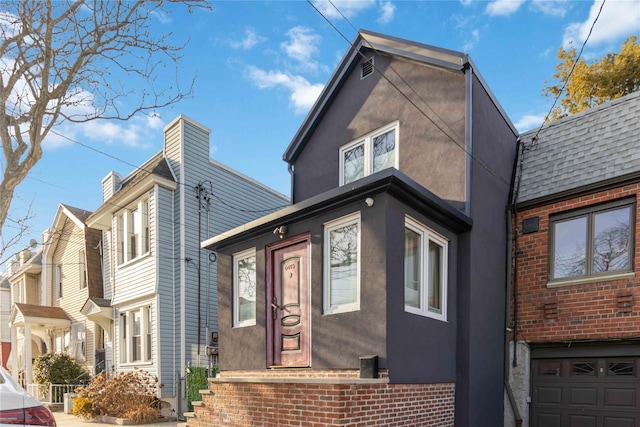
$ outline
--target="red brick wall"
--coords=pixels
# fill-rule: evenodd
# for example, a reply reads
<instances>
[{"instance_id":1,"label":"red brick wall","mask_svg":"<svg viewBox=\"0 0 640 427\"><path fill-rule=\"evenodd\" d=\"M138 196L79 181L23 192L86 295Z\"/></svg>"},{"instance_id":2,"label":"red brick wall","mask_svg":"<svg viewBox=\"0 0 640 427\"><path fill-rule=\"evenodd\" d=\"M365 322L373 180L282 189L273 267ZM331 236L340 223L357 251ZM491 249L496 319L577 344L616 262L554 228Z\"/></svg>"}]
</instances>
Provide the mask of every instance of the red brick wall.
<instances>
[{"instance_id":1,"label":"red brick wall","mask_svg":"<svg viewBox=\"0 0 640 427\"><path fill-rule=\"evenodd\" d=\"M518 324L519 340L523 339L530 342L542 342L572 340L585 340L636 337L640 336L640 310L638 302L640 295L640 279L637 272L634 277L612 280L612 279L580 284L574 284L553 288L547 288L549 269L548 236L550 215L626 197L636 196L640 191L640 183L601 192L519 212L518 217L520 233L522 232L522 220L533 217L540 217L540 231L531 234L519 235L518 245L521 251L518 260ZM640 254L638 247L640 240L640 203L636 208L634 267L640 266Z\"/></svg>"},{"instance_id":2,"label":"red brick wall","mask_svg":"<svg viewBox=\"0 0 640 427\"><path fill-rule=\"evenodd\" d=\"M3 342L1 343L0 344L0 364L6 369L11 368L7 366L8 359L11 351L11 343L9 342Z\"/></svg>"},{"instance_id":3,"label":"red brick wall","mask_svg":"<svg viewBox=\"0 0 640 427\"><path fill-rule=\"evenodd\" d=\"M397 426L454 426L454 416L455 384L349 384L285 383L212 382L209 394L203 394L202 406L195 406L195 417L188 420L188 427L229 426L237 427L248 426L275 427L315 427L338 426L346 427Z\"/></svg>"}]
</instances>

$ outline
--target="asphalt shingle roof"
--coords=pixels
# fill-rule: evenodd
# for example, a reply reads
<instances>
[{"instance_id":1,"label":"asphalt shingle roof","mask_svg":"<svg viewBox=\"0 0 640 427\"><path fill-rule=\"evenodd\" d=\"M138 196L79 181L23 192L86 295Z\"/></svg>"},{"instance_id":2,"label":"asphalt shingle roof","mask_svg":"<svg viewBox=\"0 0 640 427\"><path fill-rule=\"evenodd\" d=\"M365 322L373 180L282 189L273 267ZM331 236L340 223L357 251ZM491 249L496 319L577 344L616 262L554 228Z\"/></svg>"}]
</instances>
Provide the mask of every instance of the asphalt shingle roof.
<instances>
[{"instance_id":1,"label":"asphalt shingle roof","mask_svg":"<svg viewBox=\"0 0 640 427\"><path fill-rule=\"evenodd\" d=\"M525 151L518 203L526 202L629 175L640 171L640 91L544 126L538 135L537 142L531 142L538 129L523 133L520 137L526 146L531 148Z\"/></svg>"}]
</instances>

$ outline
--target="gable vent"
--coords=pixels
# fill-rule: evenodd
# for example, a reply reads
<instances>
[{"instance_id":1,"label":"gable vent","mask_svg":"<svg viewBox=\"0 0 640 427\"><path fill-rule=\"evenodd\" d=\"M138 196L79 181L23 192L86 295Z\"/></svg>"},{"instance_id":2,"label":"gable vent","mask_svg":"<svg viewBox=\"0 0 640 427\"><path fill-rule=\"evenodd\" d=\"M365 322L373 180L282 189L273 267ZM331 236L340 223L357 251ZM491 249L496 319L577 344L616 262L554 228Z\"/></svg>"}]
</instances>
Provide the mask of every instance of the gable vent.
<instances>
[{"instance_id":1,"label":"gable vent","mask_svg":"<svg viewBox=\"0 0 640 427\"><path fill-rule=\"evenodd\" d=\"M363 79L372 74L373 74L374 69L373 62L373 57L371 57L371 58L361 64L361 79Z\"/></svg>"}]
</instances>

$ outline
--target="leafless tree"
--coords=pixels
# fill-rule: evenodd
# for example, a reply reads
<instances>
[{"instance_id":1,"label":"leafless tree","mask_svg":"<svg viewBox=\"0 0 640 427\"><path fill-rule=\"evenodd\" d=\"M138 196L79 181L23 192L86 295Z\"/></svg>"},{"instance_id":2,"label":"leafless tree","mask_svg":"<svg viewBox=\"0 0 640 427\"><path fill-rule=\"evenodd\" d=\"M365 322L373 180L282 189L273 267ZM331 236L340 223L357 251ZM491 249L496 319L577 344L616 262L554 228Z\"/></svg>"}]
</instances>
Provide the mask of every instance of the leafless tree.
<instances>
[{"instance_id":1,"label":"leafless tree","mask_svg":"<svg viewBox=\"0 0 640 427\"><path fill-rule=\"evenodd\" d=\"M167 10L167 2L160 1L42 0L0 0L0 137L3 152L0 188L0 231L5 223L15 189L42 156L42 142L55 126L63 122L83 122L99 119L126 120L138 113L151 112L191 95L194 80L184 89L179 86L178 71L183 45L171 44L171 33L161 34L151 28L154 16ZM211 6L202 0L177 0L191 11L194 7L207 9ZM168 73L176 83L166 87L158 87L157 78Z\"/></svg>"}]
</instances>

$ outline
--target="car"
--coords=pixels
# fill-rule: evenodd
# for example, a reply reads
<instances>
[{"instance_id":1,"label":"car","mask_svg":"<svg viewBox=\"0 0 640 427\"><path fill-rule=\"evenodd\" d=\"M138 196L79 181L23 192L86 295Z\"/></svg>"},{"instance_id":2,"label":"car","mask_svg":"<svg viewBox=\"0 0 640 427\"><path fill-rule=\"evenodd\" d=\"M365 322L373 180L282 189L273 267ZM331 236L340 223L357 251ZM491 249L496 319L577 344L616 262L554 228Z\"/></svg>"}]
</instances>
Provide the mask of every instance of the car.
<instances>
[{"instance_id":1,"label":"car","mask_svg":"<svg viewBox=\"0 0 640 427\"><path fill-rule=\"evenodd\" d=\"M0 366L0 427L35 426L45 426L56 427L56 421L51 411L39 401L26 392L8 373L5 369Z\"/></svg>"}]
</instances>

